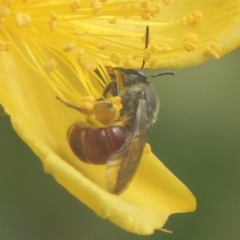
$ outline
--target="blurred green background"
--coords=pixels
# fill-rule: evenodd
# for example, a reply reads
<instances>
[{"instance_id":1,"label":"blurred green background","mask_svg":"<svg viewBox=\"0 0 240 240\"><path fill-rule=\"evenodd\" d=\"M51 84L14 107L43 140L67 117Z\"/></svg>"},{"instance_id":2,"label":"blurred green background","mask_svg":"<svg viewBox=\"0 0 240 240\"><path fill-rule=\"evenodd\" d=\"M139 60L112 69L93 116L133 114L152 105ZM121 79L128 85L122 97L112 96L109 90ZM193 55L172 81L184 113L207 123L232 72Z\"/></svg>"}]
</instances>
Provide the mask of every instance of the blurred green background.
<instances>
[{"instance_id":1,"label":"blurred green background","mask_svg":"<svg viewBox=\"0 0 240 240\"><path fill-rule=\"evenodd\" d=\"M173 231L173 235L158 231L150 236L140 236L129 233L98 217L53 180L51 176L44 173L41 162L19 138L12 129L8 116L1 114L0 119L0 240L74 240L125 239L138 240L145 239L152 240L156 239L167 240L236 240L240 239L240 116L240 49L217 61L211 60L197 67L175 70L176 77L168 76L154 79L154 86L161 100L161 109L158 120L150 137L150 142L154 152L174 174L186 184L195 195L198 201L198 207L196 212L187 214L179 214L171 216L165 228Z\"/></svg>"}]
</instances>

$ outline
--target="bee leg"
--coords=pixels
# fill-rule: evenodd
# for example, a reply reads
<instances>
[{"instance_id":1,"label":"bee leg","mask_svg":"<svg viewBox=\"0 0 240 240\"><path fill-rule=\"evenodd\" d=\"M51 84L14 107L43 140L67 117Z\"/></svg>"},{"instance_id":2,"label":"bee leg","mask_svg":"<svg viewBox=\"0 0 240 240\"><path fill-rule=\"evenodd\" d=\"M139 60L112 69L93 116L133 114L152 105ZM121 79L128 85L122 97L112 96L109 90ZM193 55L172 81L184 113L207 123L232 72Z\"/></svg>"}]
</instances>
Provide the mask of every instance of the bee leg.
<instances>
[{"instance_id":1,"label":"bee leg","mask_svg":"<svg viewBox=\"0 0 240 240\"><path fill-rule=\"evenodd\" d=\"M118 104L114 103L115 102L108 101L104 100L106 101L96 101L93 108L92 113L93 114L94 114L96 119L102 124L108 126L112 125L113 123L119 119L120 113L120 109L121 109Z\"/></svg>"},{"instance_id":2,"label":"bee leg","mask_svg":"<svg viewBox=\"0 0 240 240\"><path fill-rule=\"evenodd\" d=\"M88 118L90 122L95 122L96 119L100 124L101 125L109 126L119 120L120 112L121 107L122 109L121 99L119 96L113 97L106 100L102 99L96 100L92 97L91 96L87 96L82 99L82 106L79 106L75 104L67 102L63 100L57 96L56 98L68 107L72 108L86 115Z\"/></svg>"},{"instance_id":3,"label":"bee leg","mask_svg":"<svg viewBox=\"0 0 240 240\"><path fill-rule=\"evenodd\" d=\"M68 107L72 108L82 113L85 113L86 112L86 108L85 110L84 108L72 103L67 102L63 100L57 96L56 99L57 99L61 102Z\"/></svg>"}]
</instances>

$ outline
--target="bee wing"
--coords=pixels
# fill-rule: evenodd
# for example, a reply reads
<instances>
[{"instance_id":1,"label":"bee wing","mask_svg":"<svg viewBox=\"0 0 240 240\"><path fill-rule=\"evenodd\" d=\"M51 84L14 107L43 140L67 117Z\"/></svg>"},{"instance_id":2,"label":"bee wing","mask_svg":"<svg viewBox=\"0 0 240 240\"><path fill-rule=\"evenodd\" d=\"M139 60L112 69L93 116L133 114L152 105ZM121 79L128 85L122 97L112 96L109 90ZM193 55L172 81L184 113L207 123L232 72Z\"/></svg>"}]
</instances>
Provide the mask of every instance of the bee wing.
<instances>
[{"instance_id":1,"label":"bee wing","mask_svg":"<svg viewBox=\"0 0 240 240\"><path fill-rule=\"evenodd\" d=\"M139 97L138 104L135 119L132 132L127 138L124 144L121 149L117 152L111 155L107 164L106 171L106 186L108 191L115 194L119 194L126 189L128 185L135 173L139 164L144 148L152 126L152 121L150 124L147 120L147 103L145 99Z\"/></svg>"}]
</instances>

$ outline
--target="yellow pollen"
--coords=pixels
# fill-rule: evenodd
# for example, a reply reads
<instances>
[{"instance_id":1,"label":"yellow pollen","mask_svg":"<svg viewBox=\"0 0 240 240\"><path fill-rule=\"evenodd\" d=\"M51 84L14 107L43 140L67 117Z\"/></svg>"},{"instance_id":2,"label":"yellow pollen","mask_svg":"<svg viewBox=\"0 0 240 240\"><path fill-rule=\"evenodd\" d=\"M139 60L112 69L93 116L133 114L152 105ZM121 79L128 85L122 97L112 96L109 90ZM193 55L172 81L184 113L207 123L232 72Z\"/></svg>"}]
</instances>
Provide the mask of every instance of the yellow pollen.
<instances>
[{"instance_id":1,"label":"yellow pollen","mask_svg":"<svg viewBox=\"0 0 240 240\"><path fill-rule=\"evenodd\" d=\"M130 10L139 10L139 4L137 3L131 3L130 8Z\"/></svg>"},{"instance_id":2,"label":"yellow pollen","mask_svg":"<svg viewBox=\"0 0 240 240\"><path fill-rule=\"evenodd\" d=\"M115 108L115 109L118 113L119 116L120 112L120 111L122 108L123 107L121 101L121 97L117 96L113 97L111 97L107 99L108 101L112 103ZM118 118L115 118L116 121Z\"/></svg>"},{"instance_id":3,"label":"yellow pollen","mask_svg":"<svg viewBox=\"0 0 240 240\"><path fill-rule=\"evenodd\" d=\"M193 16L191 15L187 15L183 17L182 20L182 21L184 25L188 25L192 23L193 21Z\"/></svg>"},{"instance_id":4,"label":"yellow pollen","mask_svg":"<svg viewBox=\"0 0 240 240\"><path fill-rule=\"evenodd\" d=\"M91 4L90 5L92 8L94 15L97 16L100 14L102 7L101 1L100 3L98 0L92 0Z\"/></svg>"},{"instance_id":5,"label":"yellow pollen","mask_svg":"<svg viewBox=\"0 0 240 240\"><path fill-rule=\"evenodd\" d=\"M50 17L50 18L48 22L50 26L51 31L54 31L56 27L56 23L58 18L56 14L52 11L51 10Z\"/></svg>"},{"instance_id":6,"label":"yellow pollen","mask_svg":"<svg viewBox=\"0 0 240 240\"><path fill-rule=\"evenodd\" d=\"M53 58L49 59L45 64L45 70L50 73L52 71L56 68L57 64L56 60Z\"/></svg>"},{"instance_id":7,"label":"yellow pollen","mask_svg":"<svg viewBox=\"0 0 240 240\"><path fill-rule=\"evenodd\" d=\"M185 35L184 40L184 47L186 51L193 51L196 47L197 41L198 43L198 38L196 34L190 33L189 33Z\"/></svg>"},{"instance_id":8,"label":"yellow pollen","mask_svg":"<svg viewBox=\"0 0 240 240\"><path fill-rule=\"evenodd\" d=\"M142 13L142 15L140 12L140 16L141 16L143 20L149 20L151 17L152 16L148 13L144 14L146 13Z\"/></svg>"},{"instance_id":9,"label":"yellow pollen","mask_svg":"<svg viewBox=\"0 0 240 240\"><path fill-rule=\"evenodd\" d=\"M28 26L31 22L31 18L28 14L24 14L19 12L15 12L14 14L17 26L19 27L23 27Z\"/></svg>"},{"instance_id":10,"label":"yellow pollen","mask_svg":"<svg viewBox=\"0 0 240 240\"><path fill-rule=\"evenodd\" d=\"M123 62L125 63L123 63L125 67L130 68L133 66L133 60L128 58Z\"/></svg>"},{"instance_id":11,"label":"yellow pollen","mask_svg":"<svg viewBox=\"0 0 240 240\"><path fill-rule=\"evenodd\" d=\"M127 11L131 9L131 3L126 3L122 5L120 9L120 10L125 11Z\"/></svg>"},{"instance_id":12,"label":"yellow pollen","mask_svg":"<svg viewBox=\"0 0 240 240\"><path fill-rule=\"evenodd\" d=\"M64 48L64 52L69 52L75 49L75 43L71 42L67 44Z\"/></svg>"},{"instance_id":13,"label":"yellow pollen","mask_svg":"<svg viewBox=\"0 0 240 240\"><path fill-rule=\"evenodd\" d=\"M185 50L189 52L195 50L196 46L196 45L188 41L186 41L185 40L184 45Z\"/></svg>"},{"instance_id":14,"label":"yellow pollen","mask_svg":"<svg viewBox=\"0 0 240 240\"><path fill-rule=\"evenodd\" d=\"M153 45L150 47L150 51L153 52L157 52L162 53L171 51L172 49L169 44L161 43L163 44L157 45Z\"/></svg>"},{"instance_id":15,"label":"yellow pollen","mask_svg":"<svg viewBox=\"0 0 240 240\"><path fill-rule=\"evenodd\" d=\"M98 49L103 50L105 50L109 45L110 44L106 41L103 42L98 44Z\"/></svg>"},{"instance_id":16,"label":"yellow pollen","mask_svg":"<svg viewBox=\"0 0 240 240\"><path fill-rule=\"evenodd\" d=\"M122 59L122 55L120 53L116 52L115 52L111 54L110 59L113 63L118 64L120 63Z\"/></svg>"},{"instance_id":17,"label":"yellow pollen","mask_svg":"<svg viewBox=\"0 0 240 240\"><path fill-rule=\"evenodd\" d=\"M9 51L11 47L11 43L9 42L1 42L0 40L0 51Z\"/></svg>"},{"instance_id":18,"label":"yellow pollen","mask_svg":"<svg viewBox=\"0 0 240 240\"><path fill-rule=\"evenodd\" d=\"M183 24L188 25L193 23L197 23L201 22L202 18L203 18L202 14L203 13L197 10L194 10L192 13L187 15L182 18L182 20Z\"/></svg>"},{"instance_id":19,"label":"yellow pollen","mask_svg":"<svg viewBox=\"0 0 240 240\"><path fill-rule=\"evenodd\" d=\"M51 10L50 16L50 20L55 21L59 18L58 17L53 10L52 12Z\"/></svg>"},{"instance_id":20,"label":"yellow pollen","mask_svg":"<svg viewBox=\"0 0 240 240\"><path fill-rule=\"evenodd\" d=\"M120 11L124 12L123 13L124 19L126 20L132 17L133 13L137 14L137 13L139 10L139 3L130 3L129 2L122 4L120 7Z\"/></svg>"},{"instance_id":21,"label":"yellow pollen","mask_svg":"<svg viewBox=\"0 0 240 240\"><path fill-rule=\"evenodd\" d=\"M164 4L168 5L174 1L172 0L163 0Z\"/></svg>"},{"instance_id":22,"label":"yellow pollen","mask_svg":"<svg viewBox=\"0 0 240 240\"><path fill-rule=\"evenodd\" d=\"M156 15L160 13L161 7L160 9L160 5L156 5L156 6L151 8L151 12L150 13L152 17L156 17Z\"/></svg>"},{"instance_id":23,"label":"yellow pollen","mask_svg":"<svg viewBox=\"0 0 240 240\"><path fill-rule=\"evenodd\" d=\"M155 66L157 62L157 58L151 58L148 63L148 64L150 67L154 67Z\"/></svg>"},{"instance_id":24,"label":"yellow pollen","mask_svg":"<svg viewBox=\"0 0 240 240\"><path fill-rule=\"evenodd\" d=\"M76 12L77 10L81 8L80 1L73 1L71 5L71 8L72 12Z\"/></svg>"},{"instance_id":25,"label":"yellow pollen","mask_svg":"<svg viewBox=\"0 0 240 240\"><path fill-rule=\"evenodd\" d=\"M92 96L86 96L81 99L82 101L81 100L82 104L82 107L87 110L90 111L93 109L95 102L96 101L94 97Z\"/></svg>"},{"instance_id":26,"label":"yellow pollen","mask_svg":"<svg viewBox=\"0 0 240 240\"><path fill-rule=\"evenodd\" d=\"M111 118L109 122L111 124L115 123L118 119L119 121L120 115L120 110L118 106L114 104L113 107L113 113Z\"/></svg>"},{"instance_id":27,"label":"yellow pollen","mask_svg":"<svg viewBox=\"0 0 240 240\"><path fill-rule=\"evenodd\" d=\"M198 42L198 38L196 34L190 33L189 33L185 35L184 40L186 41L190 41L192 43L196 44Z\"/></svg>"},{"instance_id":28,"label":"yellow pollen","mask_svg":"<svg viewBox=\"0 0 240 240\"><path fill-rule=\"evenodd\" d=\"M98 0L102 3L105 3L109 0Z\"/></svg>"},{"instance_id":29,"label":"yellow pollen","mask_svg":"<svg viewBox=\"0 0 240 240\"><path fill-rule=\"evenodd\" d=\"M9 15L10 10L9 9L9 8L5 6L1 6L0 9L0 18L4 17L8 15Z\"/></svg>"},{"instance_id":30,"label":"yellow pollen","mask_svg":"<svg viewBox=\"0 0 240 240\"><path fill-rule=\"evenodd\" d=\"M197 10L196 10L192 12L192 17L193 15L194 22L198 23L202 20L203 16L202 17L202 12L201 12Z\"/></svg>"},{"instance_id":31,"label":"yellow pollen","mask_svg":"<svg viewBox=\"0 0 240 240\"><path fill-rule=\"evenodd\" d=\"M152 5L150 0L144 0L146 1L142 1L140 5L141 8L147 8L152 6L150 5Z\"/></svg>"},{"instance_id":32,"label":"yellow pollen","mask_svg":"<svg viewBox=\"0 0 240 240\"><path fill-rule=\"evenodd\" d=\"M87 71L94 71L96 69L96 65L88 60L84 60L80 62L81 66Z\"/></svg>"},{"instance_id":33,"label":"yellow pollen","mask_svg":"<svg viewBox=\"0 0 240 240\"><path fill-rule=\"evenodd\" d=\"M218 59L221 57L222 53L222 49L220 45L216 43L212 42L214 43L211 43L209 47L206 48L207 53L211 55L213 58Z\"/></svg>"},{"instance_id":34,"label":"yellow pollen","mask_svg":"<svg viewBox=\"0 0 240 240\"><path fill-rule=\"evenodd\" d=\"M118 106L110 101L108 101L112 99L110 98L105 101L95 101L93 108L90 113L89 115L93 115L98 122L99 123L104 125L109 126L113 124L118 120L119 120L120 114L120 110Z\"/></svg>"},{"instance_id":35,"label":"yellow pollen","mask_svg":"<svg viewBox=\"0 0 240 240\"><path fill-rule=\"evenodd\" d=\"M113 24L115 24L117 22L118 18L116 17L114 17L110 19L109 18L108 23Z\"/></svg>"}]
</instances>

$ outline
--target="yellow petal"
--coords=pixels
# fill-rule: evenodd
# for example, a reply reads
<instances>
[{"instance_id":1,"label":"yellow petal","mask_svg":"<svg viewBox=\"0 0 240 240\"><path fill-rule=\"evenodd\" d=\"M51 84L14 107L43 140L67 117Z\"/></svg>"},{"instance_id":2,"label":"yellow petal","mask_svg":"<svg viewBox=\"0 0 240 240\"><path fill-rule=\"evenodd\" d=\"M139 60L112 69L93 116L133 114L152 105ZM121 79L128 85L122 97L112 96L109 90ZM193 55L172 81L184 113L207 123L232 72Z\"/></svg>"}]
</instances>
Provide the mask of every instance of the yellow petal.
<instances>
[{"instance_id":1,"label":"yellow petal","mask_svg":"<svg viewBox=\"0 0 240 240\"><path fill-rule=\"evenodd\" d=\"M31 3L27 1L15 1L5 0L0 9L0 28L15 34L26 43L35 47L38 52L42 54L38 46L49 47L53 51L64 52L67 58L80 64L82 68L93 70L100 59L104 66L119 66L135 68L141 68L143 56L147 56L146 67L154 68L165 67L184 67L199 64L211 58L217 59L240 46L239 28L240 20L240 0L225 1L221 0L201 1L194 0L190 1L137 1L133 2L125 1L103 1L93 0L90 5L88 1L35 1ZM0 40L0 51L8 51L13 43L13 39L2 36ZM145 33L146 26L150 27L149 45L147 54L144 50L146 38ZM38 62L44 62L42 57Z\"/></svg>"},{"instance_id":2,"label":"yellow petal","mask_svg":"<svg viewBox=\"0 0 240 240\"><path fill-rule=\"evenodd\" d=\"M196 206L195 198L187 188L152 154L145 155L136 176L128 189L120 197L109 193L104 190L104 166L95 166L86 164L78 160L71 151L66 140L66 134L68 127L81 116L78 112L65 107L61 102L56 99L56 94L45 79L39 75L23 61L15 61L21 57L11 51L9 52L3 52L0 56L1 69L0 72L0 101L11 118L12 123L15 129L21 137L33 150L41 159L44 165L45 171L53 175L56 180L81 201L83 202L100 216L108 219L119 226L129 231L140 234L150 234L156 229L162 229L169 215L175 213L193 211Z\"/></svg>"}]
</instances>

